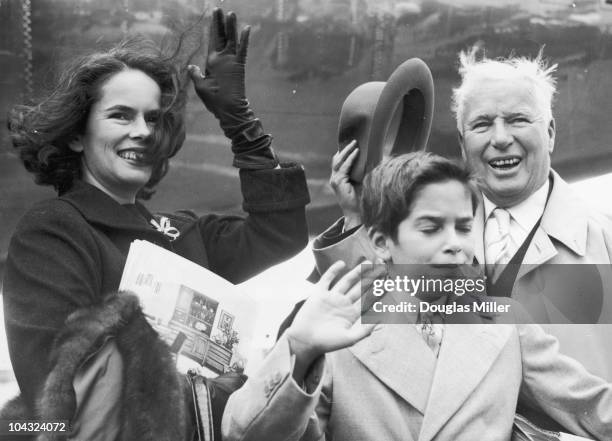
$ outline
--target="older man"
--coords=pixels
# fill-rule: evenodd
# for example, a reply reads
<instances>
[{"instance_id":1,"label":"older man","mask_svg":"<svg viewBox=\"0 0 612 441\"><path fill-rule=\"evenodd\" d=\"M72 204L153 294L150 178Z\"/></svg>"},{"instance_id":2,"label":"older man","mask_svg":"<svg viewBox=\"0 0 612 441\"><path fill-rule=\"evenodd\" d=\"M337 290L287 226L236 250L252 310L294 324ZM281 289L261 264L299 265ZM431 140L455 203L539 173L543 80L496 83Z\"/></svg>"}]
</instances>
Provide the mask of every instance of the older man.
<instances>
[{"instance_id":1,"label":"older man","mask_svg":"<svg viewBox=\"0 0 612 441\"><path fill-rule=\"evenodd\" d=\"M475 222L477 242L475 257L479 263L487 263L492 295L511 295L525 304L539 322L548 323L547 330L559 338L562 352L579 360L592 372L608 380L612 380L612 348L609 343L612 332L612 320L612 280L609 266L612 254L612 222L583 203L550 165L550 156L554 149L556 128L552 112L552 98L555 92L555 81L552 75L556 67L547 67L541 58L476 59L476 49L460 54L461 83L453 92L453 102L462 154L477 177L483 196ZM348 147L334 156L331 182L340 200L345 216L317 239L314 246L319 272L339 258L354 264L363 256L373 259L373 253L367 248L367 236L359 224L357 196L348 179L348 170L356 155ZM509 264L503 272L491 264ZM584 266L560 266L554 264L601 264ZM567 325L558 323L584 323Z\"/></svg>"}]
</instances>

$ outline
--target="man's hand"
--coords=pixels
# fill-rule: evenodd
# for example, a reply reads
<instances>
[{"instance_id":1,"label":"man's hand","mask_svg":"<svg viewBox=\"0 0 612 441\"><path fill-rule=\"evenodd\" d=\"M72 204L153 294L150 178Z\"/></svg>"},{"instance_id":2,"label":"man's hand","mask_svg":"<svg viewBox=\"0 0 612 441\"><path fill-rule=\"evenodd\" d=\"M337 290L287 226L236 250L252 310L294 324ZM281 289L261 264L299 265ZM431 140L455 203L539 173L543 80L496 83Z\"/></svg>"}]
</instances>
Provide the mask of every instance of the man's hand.
<instances>
[{"instance_id":1,"label":"man's hand","mask_svg":"<svg viewBox=\"0 0 612 441\"><path fill-rule=\"evenodd\" d=\"M353 140L342 149L335 154L332 159L332 170L329 182L336 196L337 201L341 208L345 219L344 229L347 230L360 225L362 222L360 213L359 202L361 186L354 186L350 180L350 171L359 153L356 140Z\"/></svg>"},{"instance_id":2,"label":"man's hand","mask_svg":"<svg viewBox=\"0 0 612 441\"><path fill-rule=\"evenodd\" d=\"M362 278L360 265L356 267L345 275L331 288L333 282L345 268L344 262L336 262L325 272L295 318L293 324L287 329L287 336L292 353L296 355L296 364L294 370L294 378L299 381L304 378L305 372L314 360L325 353L351 346L371 333L375 324L362 325L359 320L361 313L361 301L362 289L367 291L374 279L383 275L385 269L378 265L374 266L374 270L370 272Z\"/></svg>"}]
</instances>

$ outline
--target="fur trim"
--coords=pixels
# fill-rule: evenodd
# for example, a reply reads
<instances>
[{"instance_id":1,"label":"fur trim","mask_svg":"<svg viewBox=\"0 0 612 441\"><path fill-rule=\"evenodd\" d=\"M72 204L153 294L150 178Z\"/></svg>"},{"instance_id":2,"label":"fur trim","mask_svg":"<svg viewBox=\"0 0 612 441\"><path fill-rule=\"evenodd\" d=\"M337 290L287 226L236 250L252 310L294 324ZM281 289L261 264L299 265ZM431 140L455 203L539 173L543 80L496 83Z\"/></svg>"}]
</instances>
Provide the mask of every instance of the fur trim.
<instances>
[{"instance_id":1,"label":"fur trim","mask_svg":"<svg viewBox=\"0 0 612 441\"><path fill-rule=\"evenodd\" d=\"M117 345L124 358L125 372L124 378L129 378L124 388L122 401L124 418L121 439L126 440L147 440L172 441L185 439L186 422L183 390L184 382L179 376L167 345L158 338L158 334L149 325L143 315L139 313L125 328L117 339ZM138 373L127 377L127 372Z\"/></svg>"},{"instance_id":2,"label":"fur trim","mask_svg":"<svg viewBox=\"0 0 612 441\"><path fill-rule=\"evenodd\" d=\"M71 420L76 410L76 399L72 381L80 365L90 356L100 349L109 337L114 337L124 364L124 381L121 404L122 425L119 439L127 441L173 441L185 439L186 427L186 414L184 396L184 383L177 372L169 349L147 322L140 308L138 298L130 293L115 293L106 297L102 304L78 310L69 316L63 329L59 332L54 344L50 358L52 368L47 378L37 405L37 420ZM65 440L67 436L54 433L40 433L36 441L56 441Z\"/></svg>"},{"instance_id":3,"label":"fur trim","mask_svg":"<svg viewBox=\"0 0 612 441\"><path fill-rule=\"evenodd\" d=\"M17 396L6 403L0 411L0 421L11 421L27 419L31 419L31 414L21 396ZM0 441L34 441L35 435L19 434L13 435L0 435Z\"/></svg>"}]
</instances>

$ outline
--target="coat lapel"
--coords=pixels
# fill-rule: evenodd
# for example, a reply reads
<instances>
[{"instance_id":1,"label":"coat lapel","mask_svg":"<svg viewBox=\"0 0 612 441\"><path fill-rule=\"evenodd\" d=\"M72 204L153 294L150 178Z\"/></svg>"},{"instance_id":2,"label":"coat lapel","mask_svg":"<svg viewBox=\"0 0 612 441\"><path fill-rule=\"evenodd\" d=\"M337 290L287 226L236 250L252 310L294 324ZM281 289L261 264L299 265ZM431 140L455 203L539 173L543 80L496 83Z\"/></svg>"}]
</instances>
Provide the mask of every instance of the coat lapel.
<instances>
[{"instance_id":1,"label":"coat lapel","mask_svg":"<svg viewBox=\"0 0 612 441\"><path fill-rule=\"evenodd\" d=\"M561 243L567 248L579 256L585 256L588 230L588 224L584 214L585 210L583 204L575 196L568 184L564 182L556 172L551 171L552 181L552 188L542 219L541 223L530 244L523 259L524 265L522 265L517 275L517 280L524 276L539 266L547 262L558 254L557 248L553 242L553 239Z\"/></svg>"},{"instance_id":2,"label":"coat lapel","mask_svg":"<svg viewBox=\"0 0 612 441\"><path fill-rule=\"evenodd\" d=\"M379 325L368 338L351 347L350 350L377 378L420 412L424 413L428 399L436 363L436 359L433 353L420 336L413 325L400 324L402 325Z\"/></svg>"},{"instance_id":3,"label":"coat lapel","mask_svg":"<svg viewBox=\"0 0 612 441\"><path fill-rule=\"evenodd\" d=\"M135 204L136 210L130 210L125 206L120 204L109 196L97 188L87 183L76 180L70 190L60 195L61 199L71 204L89 223L118 230L138 231L148 234L155 231L147 221L154 217L138 202Z\"/></svg>"},{"instance_id":4,"label":"coat lapel","mask_svg":"<svg viewBox=\"0 0 612 441\"><path fill-rule=\"evenodd\" d=\"M495 325L479 324L477 325L449 325L445 326L445 332L434 376L422 426L419 441L430 441L458 410L488 372L507 341L513 328L511 325Z\"/></svg>"}]
</instances>

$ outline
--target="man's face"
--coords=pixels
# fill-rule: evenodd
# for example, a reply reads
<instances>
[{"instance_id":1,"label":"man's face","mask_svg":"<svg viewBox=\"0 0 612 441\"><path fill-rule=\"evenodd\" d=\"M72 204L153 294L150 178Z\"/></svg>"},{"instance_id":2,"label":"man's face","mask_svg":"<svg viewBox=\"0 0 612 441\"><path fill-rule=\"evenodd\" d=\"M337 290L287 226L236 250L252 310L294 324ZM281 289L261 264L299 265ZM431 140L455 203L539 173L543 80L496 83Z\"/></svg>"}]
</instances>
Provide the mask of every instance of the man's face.
<instances>
[{"instance_id":1,"label":"man's face","mask_svg":"<svg viewBox=\"0 0 612 441\"><path fill-rule=\"evenodd\" d=\"M463 156L477 177L482 191L496 206L511 207L526 199L543 185L548 177L550 166L550 154L553 150L555 133L554 120L546 115L534 92L534 86L528 80L519 77L512 79L497 80L493 79L482 81L479 87L468 94L465 102L460 139Z\"/></svg>"}]
</instances>

